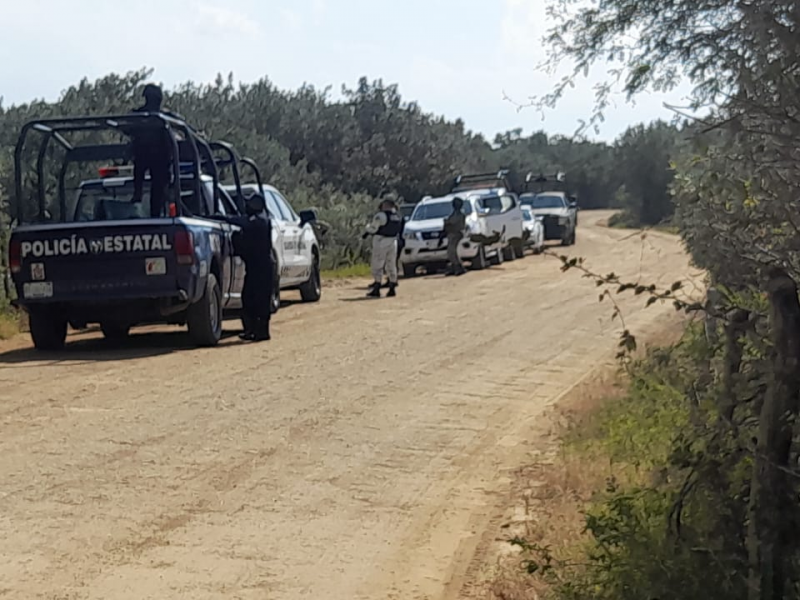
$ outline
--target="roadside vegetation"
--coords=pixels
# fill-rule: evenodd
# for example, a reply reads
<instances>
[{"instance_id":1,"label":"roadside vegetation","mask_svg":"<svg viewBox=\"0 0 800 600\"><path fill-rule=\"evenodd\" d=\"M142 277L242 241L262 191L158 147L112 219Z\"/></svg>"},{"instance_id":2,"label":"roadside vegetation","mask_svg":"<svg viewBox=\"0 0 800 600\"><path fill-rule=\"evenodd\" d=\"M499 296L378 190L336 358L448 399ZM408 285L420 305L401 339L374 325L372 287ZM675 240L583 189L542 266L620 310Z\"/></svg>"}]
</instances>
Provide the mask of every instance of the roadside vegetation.
<instances>
[{"instance_id":1,"label":"roadside vegetation","mask_svg":"<svg viewBox=\"0 0 800 600\"><path fill-rule=\"evenodd\" d=\"M620 358L628 373L627 391L606 404L566 436L564 453L608 475L602 482L590 477L575 503L581 526L566 549L538 538L535 530L510 540L523 553L522 569L495 591L499 598L614 599L782 600L800 598L800 518L797 422L800 414L800 302L798 296L800 225L800 169L795 151L800 133L800 106L797 101L800 14L793 3L757 0L745 3L706 1L615 0L589 5L551 1L552 33L549 39L553 62L567 61L575 70L542 104L553 106L571 81L610 56L617 61L606 85L598 87L596 123L615 90L632 97L648 90L672 89L681 79L693 85L688 111L695 111L671 166L672 225L679 231L695 264L709 273L706 301L695 303L676 298L681 283L665 288L647 281L622 282L614 275L590 274L580 258L564 259L564 269L580 268L603 292L601 299L632 292L648 303L667 302L696 318L678 345L653 351L642 361L631 360L637 345L634 331L624 331L620 339ZM630 210L616 222L632 225Z\"/></svg>"}]
</instances>

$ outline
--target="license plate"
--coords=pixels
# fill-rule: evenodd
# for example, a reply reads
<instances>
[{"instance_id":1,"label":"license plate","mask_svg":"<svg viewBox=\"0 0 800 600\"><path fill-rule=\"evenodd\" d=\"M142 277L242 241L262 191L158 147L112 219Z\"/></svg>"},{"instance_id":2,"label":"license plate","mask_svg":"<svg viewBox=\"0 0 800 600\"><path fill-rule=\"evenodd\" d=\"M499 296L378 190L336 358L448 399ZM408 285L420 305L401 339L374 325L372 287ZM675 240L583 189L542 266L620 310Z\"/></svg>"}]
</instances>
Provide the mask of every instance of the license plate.
<instances>
[{"instance_id":1,"label":"license plate","mask_svg":"<svg viewBox=\"0 0 800 600\"><path fill-rule=\"evenodd\" d=\"M27 299L34 299L49 298L53 296L53 286L52 282L33 282L29 283L24 283L23 288L23 296Z\"/></svg>"},{"instance_id":2,"label":"license plate","mask_svg":"<svg viewBox=\"0 0 800 600\"><path fill-rule=\"evenodd\" d=\"M166 259L163 257L156 258L150 258L146 259L146 275L165 275L167 270L166 265Z\"/></svg>"},{"instance_id":3,"label":"license plate","mask_svg":"<svg viewBox=\"0 0 800 600\"><path fill-rule=\"evenodd\" d=\"M43 281L46 279L45 272L45 268L43 263L31 263L31 279L35 281Z\"/></svg>"}]
</instances>

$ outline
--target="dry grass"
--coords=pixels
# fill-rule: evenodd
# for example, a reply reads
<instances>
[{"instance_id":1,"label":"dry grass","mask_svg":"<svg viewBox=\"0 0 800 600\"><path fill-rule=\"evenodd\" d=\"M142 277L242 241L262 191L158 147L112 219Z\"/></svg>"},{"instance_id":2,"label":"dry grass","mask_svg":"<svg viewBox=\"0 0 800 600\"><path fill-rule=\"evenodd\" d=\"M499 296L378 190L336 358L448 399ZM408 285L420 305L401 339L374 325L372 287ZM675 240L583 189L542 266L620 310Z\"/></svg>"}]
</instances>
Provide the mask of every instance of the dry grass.
<instances>
[{"instance_id":1,"label":"dry grass","mask_svg":"<svg viewBox=\"0 0 800 600\"><path fill-rule=\"evenodd\" d=\"M0 340L5 340L10 339L15 336L23 330L23 324L21 316L15 311L10 309L6 311L0 311Z\"/></svg>"},{"instance_id":2,"label":"dry grass","mask_svg":"<svg viewBox=\"0 0 800 600\"><path fill-rule=\"evenodd\" d=\"M585 540L583 508L588 504L596 490L603 489L612 472L610 464L598 455L598 460L589 460L585 454L574 449L580 441L573 438L592 432L592 419L605 403L620 395L623 391L619 376L612 371L597 375L580 384L553 409L551 419L554 423L552 447L535 461L517 472L512 495L514 506L508 511L503 534L498 540L500 556L494 573L480 597L496 600L540 600L546 593L546 586L520 569L519 551L511 548L507 541L517 536L543 547L547 547L558 560L579 560ZM573 439L577 444L563 444L564 439Z\"/></svg>"},{"instance_id":3,"label":"dry grass","mask_svg":"<svg viewBox=\"0 0 800 600\"><path fill-rule=\"evenodd\" d=\"M506 512L503 531L497 538L497 563L481 586L481 592L470 597L495 600L540 600L547 597L547 586L521 569L519 550L510 546L508 540L518 536L541 547L548 547L555 559L570 562L581 561L588 539L584 531L584 510L597 492L605 489L611 476L618 482L628 482L642 477L642 473L618 463L612 465L600 442L599 415L604 406L622 397L626 391L625 376L612 367L598 372L578 385L554 407L549 417L553 425L550 448L536 457L532 463L517 471L510 497L512 505ZM675 322L647 337L663 345L676 343L684 331L685 322Z\"/></svg>"}]
</instances>

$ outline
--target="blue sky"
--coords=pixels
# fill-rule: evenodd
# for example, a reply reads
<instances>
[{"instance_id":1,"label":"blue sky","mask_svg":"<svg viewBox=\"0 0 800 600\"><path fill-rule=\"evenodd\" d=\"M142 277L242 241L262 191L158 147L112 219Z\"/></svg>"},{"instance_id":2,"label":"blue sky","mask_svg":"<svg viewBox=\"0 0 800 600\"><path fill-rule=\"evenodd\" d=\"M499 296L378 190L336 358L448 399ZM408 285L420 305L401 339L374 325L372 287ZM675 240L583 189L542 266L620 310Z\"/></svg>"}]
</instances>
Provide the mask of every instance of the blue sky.
<instances>
[{"instance_id":1,"label":"blue sky","mask_svg":"<svg viewBox=\"0 0 800 600\"><path fill-rule=\"evenodd\" d=\"M170 86L189 80L205 82L232 71L236 80L251 81L266 76L282 88L295 88L306 82L338 91L343 83L353 87L361 75L398 84L405 99L417 101L427 111L465 120L467 127L491 137L498 132L521 126L525 131L543 129L551 133L571 134L592 108L592 85L603 73L581 82L557 108L542 115L531 108L520 111L504 95L520 103L551 88L555 80L535 68L546 58L541 39L547 29L544 0L128 0L0 0L0 93L6 105L38 98L54 99L65 88L85 77L92 79L112 71L123 72L146 66L155 69L154 79ZM685 92L640 97L633 107L618 97L616 108L609 110L599 137L610 140L632 123L672 117L662 102L680 102Z\"/></svg>"}]
</instances>

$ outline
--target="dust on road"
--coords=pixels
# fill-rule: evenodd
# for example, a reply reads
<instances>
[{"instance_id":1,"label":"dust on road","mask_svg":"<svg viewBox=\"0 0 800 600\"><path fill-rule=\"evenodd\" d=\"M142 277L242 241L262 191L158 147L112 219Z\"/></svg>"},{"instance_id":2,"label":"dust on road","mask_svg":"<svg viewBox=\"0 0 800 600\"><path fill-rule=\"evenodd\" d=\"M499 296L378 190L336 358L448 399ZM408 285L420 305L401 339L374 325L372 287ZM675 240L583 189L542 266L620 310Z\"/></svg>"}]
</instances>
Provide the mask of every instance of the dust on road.
<instances>
[{"instance_id":1,"label":"dust on road","mask_svg":"<svg viewBox=\"0 0 800 600\"><path fill-rule=\"evenodd\" d=\"M183 334L164 330L135 336L127 348L115 351L93 336L74 338L67 351L47 360L12 345L0 359L0 597L18 600L227 599L456 599L464 573L506 483L505 474L536 446L536 425L547 407L599 363L614 355L619 324L610 320L609 306L598 304L596 287L576 272L561 273L557 259L531 257L456 279L432 277L401 281L398 299L363 301L363 284L327 289L320 305L290 305L276 317L272 343L242 346L233 337L214 349L190 349ZM576 245L568 253L586 257L591 268L663 284L695 274L674 237L652 233L644 240L594 224L608 214L583 212ZM669 304L644 309L642 297L620 301L633 332L645 331L674 316Z\"/></svg>"}]
</instances>

